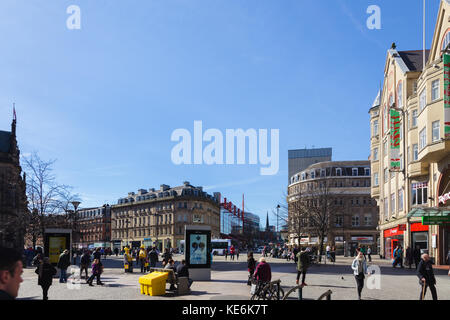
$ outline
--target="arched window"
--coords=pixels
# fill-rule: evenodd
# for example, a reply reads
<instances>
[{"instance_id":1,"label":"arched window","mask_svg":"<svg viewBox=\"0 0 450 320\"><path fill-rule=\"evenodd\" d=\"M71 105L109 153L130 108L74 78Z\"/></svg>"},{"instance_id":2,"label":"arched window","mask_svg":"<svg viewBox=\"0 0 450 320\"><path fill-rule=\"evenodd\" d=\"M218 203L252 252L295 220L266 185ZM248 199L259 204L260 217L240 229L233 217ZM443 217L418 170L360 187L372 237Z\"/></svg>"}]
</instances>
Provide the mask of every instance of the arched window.
<instances>
[{"instance_id":1,"label":"arched window","mask_svg":"<svg viewBox=\"0 0 450 320\"><path fill-rule=\"evenodd\" d=\"M445 34L442 41L442 45L441 49L442 51L445 50L450 43L450 29L448 29Z\"/></svg>"}]
</instances>

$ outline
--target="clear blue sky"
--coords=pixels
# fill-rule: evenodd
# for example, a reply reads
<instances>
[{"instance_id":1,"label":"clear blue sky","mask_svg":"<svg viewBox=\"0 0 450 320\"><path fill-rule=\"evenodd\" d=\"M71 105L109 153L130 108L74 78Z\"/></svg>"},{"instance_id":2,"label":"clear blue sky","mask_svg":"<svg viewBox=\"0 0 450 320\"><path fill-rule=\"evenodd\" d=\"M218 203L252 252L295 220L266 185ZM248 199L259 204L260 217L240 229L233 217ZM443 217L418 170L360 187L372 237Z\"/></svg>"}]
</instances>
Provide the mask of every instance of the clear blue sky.
<instances>
[{"instance_id":1,"label":"clear blue sky","mask_svg":"<svg viewBox=\"0 0 450 320\"><path fill-rule=\"evenodd\" d=\"M36 150L43 159L56 159L55 172L60 183L72 185L82 197L82 207L114 203L129 192L142 188L159 188L160 184L179 185L186 180L211 192L218 191L237 204L245 192L246 210L260 215L264 224L266 214L282 200L287 187L287 149L310 147L333 147L333 160L363 160L369 157L369 111L382 79L386 53L394 40L400 50L422 50L422 0L314 0L155 0L1 0L0 5L0 130L10 130L12 102L16 103L19 145L24 155ZM193 132L193 120L203 120L203 128L216 128L222 131L235 128L280 129L280 170L276 176L259 176L260 165L174 166L169 155L175 143L170 141L172 130L185 128ZM382 30L369 30L366 26L368 5L378 5L381 9ZM66 8L73 3L81 8L81 30L68 30ZM428 0L427 46L430 46L439 4L438 0ZM275 216L270 216L271 223L275 225Z\"/></svg>"}]
</instances>

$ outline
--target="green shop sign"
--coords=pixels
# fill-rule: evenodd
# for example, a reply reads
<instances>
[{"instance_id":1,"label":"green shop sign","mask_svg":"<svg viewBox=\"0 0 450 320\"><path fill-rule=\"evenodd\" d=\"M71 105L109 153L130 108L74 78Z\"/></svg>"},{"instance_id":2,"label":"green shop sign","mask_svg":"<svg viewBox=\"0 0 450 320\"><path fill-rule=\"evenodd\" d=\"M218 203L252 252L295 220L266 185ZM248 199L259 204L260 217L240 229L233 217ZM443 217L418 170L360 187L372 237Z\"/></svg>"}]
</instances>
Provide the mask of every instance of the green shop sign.
<instances>
[{"instance_id":1,"label":"green shop sign","mask_svg":"<svg viewBox=\"0 0 450 320\"><path fill-rule=\"evenodd\" d=\"M446 215L448 216L422 216L422 224L425 225L439 225L443 224L450 223L450 216Z\"/></svg>"}]
</instances>

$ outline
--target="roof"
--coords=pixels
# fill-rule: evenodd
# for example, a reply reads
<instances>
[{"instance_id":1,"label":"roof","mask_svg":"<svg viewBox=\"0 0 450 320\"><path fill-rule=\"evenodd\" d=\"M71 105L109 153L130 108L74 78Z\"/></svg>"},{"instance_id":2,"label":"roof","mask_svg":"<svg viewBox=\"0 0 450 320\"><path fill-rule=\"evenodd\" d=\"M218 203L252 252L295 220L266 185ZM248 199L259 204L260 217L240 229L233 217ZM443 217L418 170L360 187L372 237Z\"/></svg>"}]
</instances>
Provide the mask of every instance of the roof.
<instances>
[{"instance_id":1,"label":"roof","mask_svg":"<svg viewBox=\"0 0 450 320\"><path fill-rule=\"evenodd\" d=\"M372 108L377 107L381 105L381 90L379 90L377 96L374 101L372 105Z\"/></svg>"},{"instance_id":2,"label":"roof","mask_svg":"<svg viewBox=\"0 0 450 320\"><path fill-rule=\"evenodd\" d=\"M0 131L0 152L5 153L9 153L11 145L11 132L4 131Z\"/></svg>"},{"instance_id":3,"label":"roof","mask_svg":"<svg viewBox=\"0 0 450 320\"><path fill-rule=\"evenodd\" d=\"M331 157L332 155L332 148L321 148L319 149L307 149L289 150L288 153L288 158L290 159L303 158L326 157Z\"/></svg>"},{"instance_id":4,"label":"roof","mask_svg":"<svg viewBox=\"0 0 450 320\"><path fill-rule=\"evenodd\" d=\"M423 50L415 50L411 51L398 51L399 54L402 59L405 63L409 70L410 71L422 71L423 69ZM426 60L427 62L430 52L430 50L426 50Z\"/></svg>"}]
</instances>

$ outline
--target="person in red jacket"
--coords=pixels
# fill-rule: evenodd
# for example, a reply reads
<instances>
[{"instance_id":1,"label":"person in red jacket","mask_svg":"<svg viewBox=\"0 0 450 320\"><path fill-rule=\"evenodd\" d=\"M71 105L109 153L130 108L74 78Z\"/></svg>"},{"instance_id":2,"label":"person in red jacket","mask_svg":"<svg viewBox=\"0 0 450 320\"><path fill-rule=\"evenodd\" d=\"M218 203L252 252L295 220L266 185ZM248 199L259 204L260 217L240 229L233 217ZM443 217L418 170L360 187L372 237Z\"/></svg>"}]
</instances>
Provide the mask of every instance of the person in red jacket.
<instances>
[{"instance_id":1,"label":"person in red jacket","mask_svg":"<svg viewBox=\"0 0 450 320\"><path fill-rule=\"evenodd\" d=\"M270 266L266 261L264 257L261 257L254 273L254 277L257 281L262 282L270 282L271 280L271 270Z\"/></svg>"}]
</instances>

